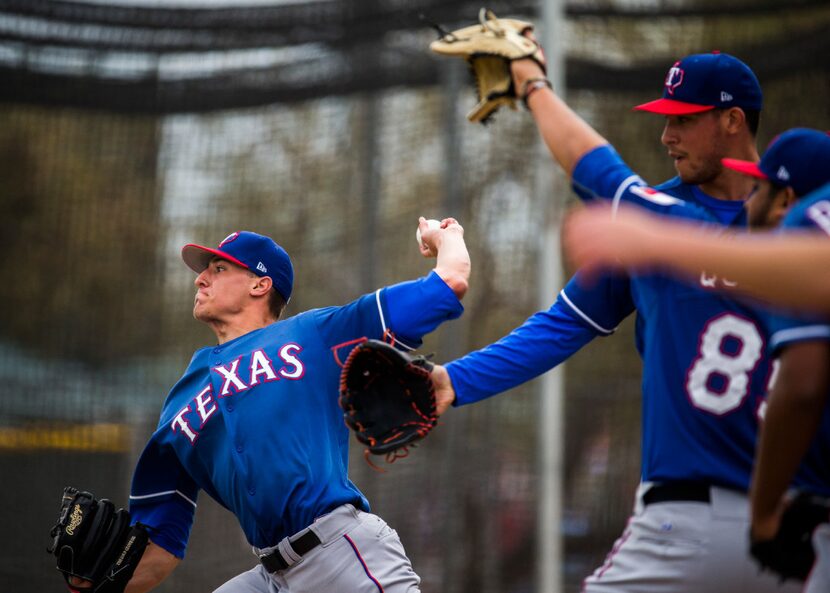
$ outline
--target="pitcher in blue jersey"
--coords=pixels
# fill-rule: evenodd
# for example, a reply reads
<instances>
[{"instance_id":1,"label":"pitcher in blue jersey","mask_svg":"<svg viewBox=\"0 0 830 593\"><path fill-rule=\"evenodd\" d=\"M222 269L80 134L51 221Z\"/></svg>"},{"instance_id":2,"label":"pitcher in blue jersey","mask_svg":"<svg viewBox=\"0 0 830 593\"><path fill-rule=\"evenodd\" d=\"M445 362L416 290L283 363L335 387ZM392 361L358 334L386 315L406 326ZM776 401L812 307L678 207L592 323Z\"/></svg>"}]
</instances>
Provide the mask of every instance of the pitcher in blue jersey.
<instances>
[{"instance_id":1,"label":"pitcher in blue jersey","mask_svg":"<svg viewBox=\"0 0 830 593\"><path fill-rule=\"evenodd\" d=\"M417 593L420 585L396 533L369 510L369 503L347 476L349 435L337 402L340 370L331 348L364 337L380 339L391 333L397 344L414 349L438 324L462 315L460 300L466 291L471 266L461 227L453 218L443 220L440 228L430 228L422 217L419 223L424 256L437 255L436 267L427 277L383 288L343 306L315 309L280 321L282 310L292 294L293 268L287 253L270 238L247 231L233 233L214 249L192 244L183 247L182 258L197 274L193 315L216 333L217 344L199 349L165 401L158 426L138 461L131 488L130 509L133 519L151 527L151 543L126 591L133 593L148 591L167 577L184 556L200 490L236 515L244 534L260 560L256 567L217 588L220 593L363 592Z\"/></svg>"},{"instance_id":2,"label":"pitcher in blue jersey","mask_svg":"<svg viewBox=\"0 0 830 593\"><path fill-rule=\"evenodd\" d=\"M572 278L550 310L535 314L504 339L435 370L433 376L444 406L472 403L533 378L566 359L594 337L609 335L626 315L637 310L637 345L643 359L642 482L636 497L634 515L604 564L584 581L587 593L797 591L795 586L781 586L773 576L760 574L747 551L746 536L749 526L748 492L758 425L757 411L765 393L771 367L766 355L762 320L752 308L717 292L731 281L704 271L693 285L659 274L625 277L604 277L589 288ZM527 99L529 108L552 155L572 179L575 191L585 200L607 200L615 205L633 202L663 215L677 216L712 225L745 227L744 201L753 187L752 180L722 166L722 158L758 161L755 137L762 105L761 88L750 68L732 55L715 53L690 55L672 65L665 78L662 98L637 108L666 116L662 140L679 176L652 189L626 165L609 144L548 88L540 88ZM530 59L511 62L515 88L524 88L524 81L544 75Z\"/></svg>"}]
</instances>

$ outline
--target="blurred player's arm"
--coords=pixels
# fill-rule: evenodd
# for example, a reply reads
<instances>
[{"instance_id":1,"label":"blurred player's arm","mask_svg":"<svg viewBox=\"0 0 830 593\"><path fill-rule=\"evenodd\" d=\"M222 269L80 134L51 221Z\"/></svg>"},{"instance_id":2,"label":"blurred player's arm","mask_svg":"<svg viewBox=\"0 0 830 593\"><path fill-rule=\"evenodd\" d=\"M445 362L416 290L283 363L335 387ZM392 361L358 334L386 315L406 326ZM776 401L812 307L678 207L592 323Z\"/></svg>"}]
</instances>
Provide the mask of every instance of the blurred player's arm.
<instances>
[{"instance_id":1,"label":"blurred player's arm","mask_svg":"<svg viewBox=\"0 0 830 593\"><path fill-rule=\"evenodd\" d=\"M830 342L814 340L792 344L783 351L777 378L768 399L768 404L764 420L761 427L754 474L751 487L752 535L755 540L772 539L778 530L782 509L782 499L811 443L819 428L830 385Z\"/></svg>"},{"instance_id":2,"label":"blurred player's arm","mask_svg":"<svg viewBox=\"0 0 830 593\"><path fill-rule=\"evenodd\" d=\"M564 241L568 257L572 263L590 273L611 269L646 270L655 266L669 268L693 278L703 270L736 281L741 291L773 304L830 312L830 243L825 236L796 235L774 236L727 235L702 229L698 226L663 218L629 208L620 210L613 220L608 206L578 210L570 215L565 224Z\"/></svg>"},{"instance_id":3,"label":"blurred player's arm","mask_svg":"<svg viewBox=\"0 0 830 593\"><path fill-rule=\"evenodd\" d=\"M470 258L463 235L465 229L453 218L447 218L441 221L441 227L437 229L430 228L422 216L419 220L419 228L423 245L420 250L425 257L436 257L435 272L453 291L460 300L468 290L471 267Z\"/></svg>"}]
</instances>

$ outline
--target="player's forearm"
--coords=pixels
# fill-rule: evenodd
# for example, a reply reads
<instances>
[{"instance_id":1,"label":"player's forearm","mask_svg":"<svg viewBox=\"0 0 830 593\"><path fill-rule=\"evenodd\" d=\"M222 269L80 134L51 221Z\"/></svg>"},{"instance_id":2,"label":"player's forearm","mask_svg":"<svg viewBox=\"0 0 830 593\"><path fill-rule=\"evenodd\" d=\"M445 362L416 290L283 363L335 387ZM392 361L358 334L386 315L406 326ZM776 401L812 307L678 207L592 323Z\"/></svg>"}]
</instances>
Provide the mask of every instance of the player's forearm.
<instances>
[{"instance_id":1,"label":"player's forearm","mask_svg":"<svg viewBox=\"0 0 830 593\"><path fill-rule=\"evenodd\" d=\"M567 175L571 176L577 163L585 154L598 147L608 144L608 141L597 132L552 91L545 88L534 92L527 102L542 137L549 151Z\"/></svg>"},{"instance_id":2,"label":"player's forearm","mask_svg":"<svg viewBox=\"0 0 830 593\"><path fill-rule=\"evenodd\" d=\"M575 166L579 159L591 150L608 142L579 116L553 91L547 88L539 88L530 94L527 103L542 137L553 157L568 175L572 175ZM525 90L527 81L531 79L545 77L541 67L532 59L512 61L511 68L515 87L520 94Z\"/></svg>"},{"instance_id":3,"label":"player's forearm","mask_svg":"<svg viewBox=\"0 0 830 593\"><path fill-rule=\"evenodd\" d=\"M610 207L605 205L573 212L565 226L565 242L568 254L573 263L590 271L606 268L640 271L658 266L669 268L693 278L703 270L737 283L741 291L776 305L797 307L826 312L830 311L830 243L825 236L800 236L788 235L774 236L724 235L704 230L687 223L664 219L633 208L621 209L612 220Z\"/></svg>"},{"instance_id":4,"label":"player's forearm","mask_svg":"<svg viewBox=\"0 0 830 593\"><path fill-rule=\"evenodd\" d=\"M471 269L470 256L461 232L446 231L440 237L437 253L435 271L453 291L459 299L463 298L468 288Z\"/></svg>"},{"instance_id":5,"label":"player's forearm","mask_svg":"<svg viewBox=\"0 0 830 593\"><path fill-rule=\"evenodd\" d=\"M721 257L724 267L745 291L774 304L830 312L830 244L825 237L812 239L805 237L792 238L781 236L762 241L758 240L742 239L739 244L731 245L725 241L722 249L734 249L736 253ZM717 261L717 254L712 254L713 261Z\"/></svg>"},{"instance_id":6,"label":"player's forearm","mask_svg":"<svg viewBox=\"0 0 830 593\"><path fill-rule=\"evenodd\" d=\"M830 243L824 238L790 237L783 236L769 237L715 237L705 232L693 237L684 237L674 234L675 242L656 252L657 262L670 265L690 274L700 273L701 268L737 283L740 290L775 305L799 307L815 310L830 311ZM665 237L673 236L670 232Z\"/></svg>"},{"instance_id":7,"label":"player's forearm","mask_svg":"<svg viewBox=\"0 0 830 593\"><path fill-rule=\"evenodd\" d=\"M180 559L161 547L150 542L141 559L132 578L125 589L125 593L147 593L160 584L170 575L179 563Z\"/></svg>"},{"instance_id":8,"label":"player's forearm","mask_svg":"<svg viewBox=\"0 0 830 593\"><path fill-rule=\"evenodd\" d=\"M756 458L756 466L751 489L751 501L753 522L760 522L775 515L781 502L782 497L791 483L801 461L808 449L821 417L820 407L812 416L808 407L794 408L781 401L774 402L775 397L771 397L760 436ZM779 395L779 399L785 399Z\"/></svg>"},{"instance_id":9,"label":"player's forearm","mask_svg":"<svg viewBox=\"0 0 830 593\"><path fill-rule=\"evenodd\" d=\"M815 310L830 311L830 244L826 237L783 235L719 235L682 223L653 219L646 224L627 228L623 233L636 234L630 245L624 245L617 255L623 263L638 266L653 263L669 266L691 276L699 274L701 270L726 278L737 283L740 291L776 305L802 307Z\"/></svg>"}]
</instances>

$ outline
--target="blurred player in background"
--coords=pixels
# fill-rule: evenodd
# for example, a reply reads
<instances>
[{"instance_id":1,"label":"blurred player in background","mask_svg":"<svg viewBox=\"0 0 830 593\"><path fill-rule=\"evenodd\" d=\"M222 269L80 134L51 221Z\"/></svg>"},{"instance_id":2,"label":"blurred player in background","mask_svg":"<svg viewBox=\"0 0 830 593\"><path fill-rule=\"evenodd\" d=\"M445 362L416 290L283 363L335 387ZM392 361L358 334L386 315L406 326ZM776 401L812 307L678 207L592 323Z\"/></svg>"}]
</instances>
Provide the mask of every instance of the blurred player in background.
<instances>
[{"instance_id":1,"label":"blurred player in background","mask_svg":"<svg viewBox=\"0 0 830 593\"><path fill-rule=\"evenodd\" d=\"M746 536L749 526L748 492L757 430L756 412L769 377L769 362L764 356L762 325L751 309L716 292L723 279L702 274L697 285L688 285L663 275L602 278L588 289L577 278L571 279L552 308L534 315L504 339L433 371L443 406L470 404L515 386L554 367L597 335L608 335L632 310L637 309L637 344L643 359L643 404L642 473L633 517L604 564L584 582L586 592L676 592L797 591L795 585L781 586L770 574L761 575L747 553ZM545 75L534 60L511 61L515 88L531 90L524 98L553 157L572 178L574 189L584 200L607 199L614 204L635 203L662 214L681 216L715 225L745 227L743 200L752 190L753 180L722 166L723 157L757 161L756 135L763 98L757 78L746 64L728 54L693 54L675 63L666 74L662 98L636 108L666 116L662 139L679 175L653 190L623 162L610 145L545 85L527 83Z\"/></svg>"},{"instance_id":2,"label":"blurred player in background","mask_svg":"<svg viewBox=\"0 0 830 593\"><path fill-rule=\"evenodd\" d=\"M830 409L826 405L830 384L830 318L773 314L768 317L769 346L779 362L779 368L771 389L760 434L751 492L751 536L753 543L773 540L780 529L786 491L794 480L800 489L825 497L830 497ZM801 198L830 182L830 135L814 130L796 129L783 134L772 142L759 165L733 161L725 164L758 179L758 189L749 202L750 222L768 228L778 224L786 210ZM829 221L828 201L811 199L792 208L784 223L783 228L823 232ZM814 571L808 591L830 591L830 576L825 565L824 570ZM830 552L827 526L820 528L825 534L819 546ZM821 436L816 443L815 437L820 431Z\"/></svg>"},{"instance_id":3,"label":"blurred player in background","mask_svg":"<svg viewBox=\"0 0 830 593\"><path fill-rule=\"evenodd\" d=\"M230 234L216 249L191 244L183 247L182 258L197 274L193 316L213 329L218 343L198 350L165 402L158 427L137 463L131 491L130 510L133 520L149 525L151 542L126 590L130 593L146 592L164 580L184 557L200 489L236 515L245 535L260 560L256 567L228 581L216 590L221 593L332 592L417 592L420 585L395 531L370 511L368 501L347 476L349 435L338 402L340 369L331 349L366 337L380 339L391 332L397 343L414 347L442 322L459 316L463 309L459 301L467 291L470 263L460 224L448 218L433 229L421 218L422 254L437 256L436 268L426 277L380 289L345 306L317 309L279 320L293 288L293 268L287 253L270 238L246 231Z\"/></svg>"}]
</instances>

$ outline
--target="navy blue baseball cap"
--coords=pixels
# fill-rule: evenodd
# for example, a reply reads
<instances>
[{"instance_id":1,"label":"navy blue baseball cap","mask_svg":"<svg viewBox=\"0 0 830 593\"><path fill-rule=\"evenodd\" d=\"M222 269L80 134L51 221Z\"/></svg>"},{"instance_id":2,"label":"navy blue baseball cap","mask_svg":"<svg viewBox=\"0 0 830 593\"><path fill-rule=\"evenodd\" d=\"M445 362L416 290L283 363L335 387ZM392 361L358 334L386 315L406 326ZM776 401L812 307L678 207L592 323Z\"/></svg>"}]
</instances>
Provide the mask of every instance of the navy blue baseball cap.
<instances>
[{"instance_id":1,"label":"navy blue baseball cap","mask_svg":"<svg viewBox=\"0 0 830 593\"><path fill-rule=\"evenodd\" d=\"M246 269L261 277L267 276L272 279L274 287L288 303L293 289L293 267L289 256L285 250L270 238L250 231L239 231L233 233L220 242L216 249L195 244L187 244L182 249L182 258L188 267L198 273L204 271L215 256L221 258Z\"/></svg>"},{"instance_id":2,"label":"navy blue baseball cap","mask_svg":"<svg viewBox=\"0 0 830 593\"><path fill-rule=\"evenodd\" d=\"M830 181L830 134L821 131L805 128L793 128L781 134L772 140L759 163L727 158L721 160L724 166L750 176L767 180L779 187L791 187L800 198Z\"/></svg>"},{"instance_id":3,"label":"navy blue baseball cap","mask_svg":"<svg viewBox=\"0 0 830 593\"><path fill-rule=\"evenodd\" d=\"M704 112L717 108L737 107L760 111L763 103L762 91L757 78L751 69L740 60L728 54L717 52L690 55L675 63L669 70L665 79L662 98L635 107L633 109L666 115L685 115Z\"/></svg>"}]
</instances>

